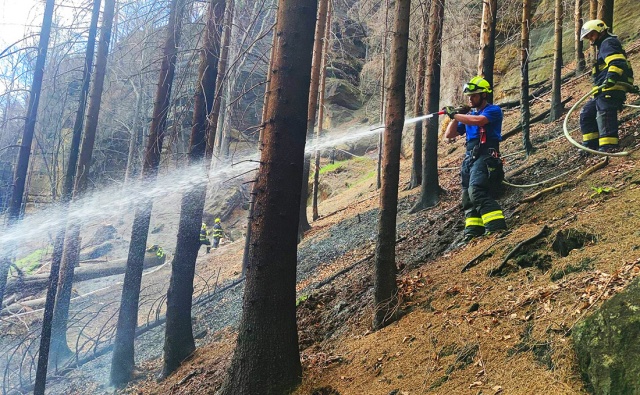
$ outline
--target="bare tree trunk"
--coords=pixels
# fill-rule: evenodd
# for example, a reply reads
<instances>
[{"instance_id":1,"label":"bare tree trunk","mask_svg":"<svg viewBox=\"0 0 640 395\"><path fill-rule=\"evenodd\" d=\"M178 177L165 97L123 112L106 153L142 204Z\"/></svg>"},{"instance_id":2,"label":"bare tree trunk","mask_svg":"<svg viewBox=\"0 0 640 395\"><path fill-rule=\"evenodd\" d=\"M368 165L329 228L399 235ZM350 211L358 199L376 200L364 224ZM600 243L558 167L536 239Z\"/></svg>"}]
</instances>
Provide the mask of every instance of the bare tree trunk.
<instances>
[{"instance_id":1,"label":"bare tree trunk","mask_svg":"<svg viewBox=\"0 0 640 395\"><path fill-rule=\"evenodd\" d=\"M609 28L609 32L613 33L614 29L614 0L601 0L600 7L600 13L599 11L600 18Z\"/></svg>"},{"instance_id":2,"label":"bare tree trunk","mask_svg":"<svg viewBox=\"0 0 640 395\"><path fill-rule=\"evenodd\" d=\"M589 20L593 20L598 18L598 0L589 0ZM597 50L596 46L591 46L590 57L590 62L594 62L597 56Z\"/></svg>"},{"instance_id":3,"label":"bare tree trunk","mask_svg":"<svg viewBox=\"0 0 640 395\"><path fill-rule=\"evenodd\" d=\"M225 85L224 77L227 70L227 66L229 54L229 48L232 28L234 17L235 0L230 0L226 2L225 11L225 19L223 23L223 31L222 42L220 50L219 62L217 66L218 72L216 79L216 88L213 106L208 118L207 131L207 145L205 153L208 168L210 167L216 138L222 100L222 90Z\"/></svg>"},{"instance_id":4,"label":"bare tree trunk","mask_svg":"<svg viewBox=\"0 0 640 395\"><path fill-rule=\"evenodd\" d=\"M373 328L379 329L394 321L397 317L398 301L397 295L395 255L398 194L401 144L404 122L406 74L411 0L396 0L395 13L396 17L391 51L389 88L386 106L382 185L380 195L380 209L378 217L378 224L375 263L374 307Z\"/></svg>"},{"instance_id":5,"label":"bare tree trunk","mask_svg":"<svg viewBox=\"0 0 640 395\"><path fill-rule=\"evenodd\" d=\"M562 54L562 37L563 5L562 0L555 0L555 31L554 38L555 42L554 55L554 62L552 84L552 95L550 116L550 120L554 121L558 119L562 116L563 108L561 97L561 74L563 61Z\"/></svg>"},{"instance_id":6,"label":"bare tree trunk","mask_svg":"<svg viewBox=\"0 0 640 395\"><path fill-rule=\"evenodd\" d=\"M137 317L139 297L144 257L153 202L149 199L136 209L132 230L127 263L127 270L125 274L118 323L119 329L116 335L110 379L112 384L119 385L126 383L130 380L135 365L133 344ZM170 105L171 91L174 78L177 54L181 35L183 14L185 7L185 0L172 0L166 39L163 51L162 64L155 97L153 114L142 172L143 182L152 183L156 180L162 149L163 140L166 133L166 122ZM135 328L131 331L124 328Z\"/></svg>"},{"instance_id":7,"label":"bare tree trunk","mask_svg":"<svg viewBox=\"0 0 640 395\"><path fill-rule=\"evenodd\" d=\"M220 51L220 43L225 0L210 0L203 48L200 55L199 83L196 89L190 144L189 163L192 169L198 171L196 166L201 165L202 177L201 183L183 195L176 248L171 268L170 284L167 295L167 314L164 347L164 362L161 377L166 377L176 370L184 359L195 350L191 319L193 287L197 254L200 247L199 235L202 221L207 185L207 167L205 157L207 142L215 140L207 137L207 117L213 106L216 89ZM134 334L136 326L128 328Z\"/></svg>"},{"instance_id":8,"label":"bare tree trunk","mask_svg":"<svg viewBox=\"0 0 640 395\"><path fill-rule=\"evenodd\" d=\"M300 196L305 143L307 111L315 20L317 12L317 0L280 0L278 4L276 47L274 51L273 67L266 125L263 136L263 148L260 167L255 188L255 198L251 237L242 317L239 328L236 349L227 378L220 391L220 395L253 394L285 394L300 383L302 373L299 355L295 305L295 290Z\"/></svg>"},{"instance_id":9,"label":"bare tree trunk","mask_svg":"<svg viewBox=\"0 0 640 395\"><path fill-rule=\"evenodd\" d=\"M115 4L115 0L104 0L103 22L98 46L94 78L89 101L82 145L74 182L73 199L79 199L85 191L88 181L89 168L91 163L97 128L107 64ZM72 223L67 231L64 249L64 254L61 265L55 306L52 323L52 341L56 362L69 354L67 343L66 332L75 267L78 265L80 244L80 227L79 223Z\"/></svg>"},{"instance_id":10,"label":"bare tree trunk","mask_svg":"<svg viewBox=\"0 0 640 395\"><path fill-rule=\"evenodd\" d=\"M444 16L444 0L432 0L430 10L427 59L425 105L426 113L438 113L440 97L441 61L442 50L441 45ZM438 120L435 116L425 121L424 136L422 180L420 197L410 212L416 212L436 205L439 200L440 189L438 177L437 160L438 130Z\"/></svg>"},{"instance_id":11,"label":"bare tree trunk","mask_svg":"<svg viewBox=\"0 0 640 395\"><path fill-rule=\"evenodd\" d=\"M576 59L576 75L583 73L586 67L585 55L584 54L583 42L580 38L580 34L582 25L584 21L582 17L582 8L583 0L575 0L574 18L575 22L574 29L574 44Z\"/></svg>"},{"instance_id":12,"label":"bare tree trunk","mask_svg":"<svg viewBox=\"0 0 640 395\"><path fill-rule=\"evenodd\" d=\"M310 91L308 103L307 118L307 138L313 136L314 124L315 126L318 101L318 91L320 80L320 76L323 58L323 41L325 34L328 5L328 0L319 0L319 5L315 31L311 74ZM308 218L307 213L309 190L310 165L312 153L305 153L305 158L303 170L303 177L300 204L300 219L298 241L302 240L305 232L311 228ZM323 120L318 119L319 128Z\"/></svg>"},{"instance_id":13,"label":"bare tree trunk","mask_svg":"<svg viewBox=\"0 0 640 395\"><path fill-rule=\"evenodd\" d=\"M530 114L529 91L529 72L530 38L531 8L530 0L523 0L523 6L521 40L521 122L523 134L523 145L527 156L533 153L533 147L530 138Z\"/></svg>"},{"instance_id":14,"label":"bare tree trunk","mask_svg":"<svg viewBox=\"0 0 640 395\"><path fill-rule=\"evenodd\" d=\"M13 182L13 190L11 194L7 213L8 217L8 226L9 230L21 217L23 200L35 127L37 116L46 59L50 35L54 4L55 0L47 0L46 3L36 61L27 110L26 119L18 155L18 159ZM2 305L9 268L13 258L10 246L4 246L0 260L0 306Z\"/></svg>"},{"instance_id":15,"label":"bare tree trunk","mask_svg":"<svg viewBox=\"0 0 640 395\"><path fill-rule=\"evenodd\" d=\"M380 113L379 115L380 123L384 122L385 118L384 109L385 111L385 100L386 88L385 84L386 78L386 53L388 29L389 0L385 0L385 17L382 41L382 53L381 76L381 82L380 90L381 94L380 103ZM381 189L381 176L382 154L384 142L384 134L380 132L378 142L378 155L376 179L376 185L377 189Z\"/></svg>"},{"instance_id":16,"label":"bare tree trunk","mask_svg":"<svg viewBox=\"0 0 640 395\"><path fill-rule=\"evenodd\" d=\"M100 12L101 0L94 0L85 56L85 64L83 70L82 85L79 97L79 101L75 119L69 157L61 198L61 203L65 212L72 197L76 169L78 160L80 144L84 122L87 101L92 71L98 20ZM57 354L56 342L51 343L52 335L52 322L59 278L59 273L63 255L65 237L67 224L65 219L57 232L54 244L54 248L46 297L43 322L41 333L41 345L38 356L38 369L36 373L35 387L44 388L46 383L46 376L50 349L52 345L54 355ZM57 341L63 341L67 338L63 336Z\"/></svg>"},{"instance_id":17,"label":"bare tree trunk","mask_svg":"<svg viewBox=\"0 0 640 395\"><path fill-rule=\"evenodd\" d=\"M131 84L136 96L136 104L134 112L133 123L131 129L128 152L126 170L125 168L124 183L125 187L131 183L131 181L136 175L138 167L138 153L142 138L142 129L140 123L143 111L142 106L143 105L142 78L139 78L140 84L137 88L132 80Z\"/></svg>"},{"instance_id":18,"label":"bare tree trunk","mask_svg":"<svg viewBox=\"0 0 640 395\"><path fill-rule=\"evenodd\" d=\"M495 40L497 16L497 10L498 4L497 0L483 0L483 11L480 41L480 50L478 68L478 75L483 76L493 87L493 72L495 61ZM487 99L489 103L493 102L493 93L489 93Z\"/></svg>"},{"instance_id":19,"label":"bare tree trunk","mask_svg":"<svg viewBox=\"0 0 640 395\"><path fill-rule=\"evenodd\" d=\"M424 10L421 2L422 24L420 32L418 61L418 65L416 75L416 87L414 103L414 117L419 117L424 115L424 98L427 57L426 59L427 41L428 10ZM422 181L422 146L423 122L419 121L414 123L414 133L411 175L409 184L407 189L412 189L421 185Z\"/></svg>"},{"instance_id":20,"label":"bare tree trunk","mask_svg":"<svg viewBox=\"0 0 640 395\"><path fill-rule=\"evenodd\" d=\"M311 78L311 83L309 104L307 126L307 136L313 135L313 130L315 119L315 111L319 104L318 128L315 137L315 142L319 141L323 128L324 108L326 73L326 61L328 54L331 25L331 3L327 0L321 0L320 3L319 15L316 28L314 47L314 54ZM316 148L315 153L313 192L312 206L313 212L312 220L316 221L319 217L318 210L318 196L320 165L320 150ZM320 91L318 101L318 88ZM323 11L325 16L321 17Z\"/></svg>"}]
</instances>

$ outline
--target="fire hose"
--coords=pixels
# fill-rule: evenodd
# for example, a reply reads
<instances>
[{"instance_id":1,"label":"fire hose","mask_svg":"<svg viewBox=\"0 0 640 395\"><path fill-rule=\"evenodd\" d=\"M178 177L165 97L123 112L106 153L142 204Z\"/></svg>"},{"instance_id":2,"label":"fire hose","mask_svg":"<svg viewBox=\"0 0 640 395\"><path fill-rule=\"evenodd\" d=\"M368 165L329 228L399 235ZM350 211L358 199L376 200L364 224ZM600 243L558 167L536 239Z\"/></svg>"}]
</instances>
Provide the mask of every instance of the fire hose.
<instances>
[{"instance_id":1,"label":"fire hose","mask_svg":"<svg viewBox=\"0 0 640 395\"><path fill-rule=\"evenodd\" d=\"M604 85L595 87L576 102L566 114L563 124L563 130L565 136L569 142L580 149L593 154L604 156L620 157L629 155L629 152L624 151L615 153L601 152L584 146L573 139L570 135L568 129L568 120L570 116L576 109L576 108L591 96L597 93L603 89ZM638 93L638 87L630 84L619 82L618 84L622 85L628 88L630 92ZM624 105L627 107L636 108L640 108L640 106L632 105Z\"/></svg>"}]
</instances>

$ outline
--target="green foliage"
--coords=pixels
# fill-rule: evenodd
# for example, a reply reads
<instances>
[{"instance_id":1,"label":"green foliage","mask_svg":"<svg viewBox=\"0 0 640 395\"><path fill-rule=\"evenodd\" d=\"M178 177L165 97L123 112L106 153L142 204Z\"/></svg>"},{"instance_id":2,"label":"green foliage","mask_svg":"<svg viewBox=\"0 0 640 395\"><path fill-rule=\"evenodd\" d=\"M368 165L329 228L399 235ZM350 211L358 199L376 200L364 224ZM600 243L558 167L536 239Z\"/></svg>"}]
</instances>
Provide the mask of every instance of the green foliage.
<instances>
[{"instance_id":1,"label":"green foliage","mask_svg":"<svg viewBox=\"0 0 640 395\"><path fill-rule=\"evenodd\" d=\"M299 305L309 299L309 295L303 295L299 297L298 297L296 301L296 307L300 306Z\"/></svg>"},{"instance_id":2,"label":"green foliage","mask_svg":"<svg viewBox=\"0 0 640 395\"><path fill-rule=\"evenodd\" d=\"M557 281L561 279L565 276L572 273L582 272L591 269L592 264L596 259L591 257L586 257L580 261L577 265L568 264L565 268L558 270L552 272L550 276L551 281Z\"/></svg>"},{"instance_id":3,"label":"green foliage","mask_svg":"<svg viewBox=\"0 0 640 395\"><path fill-rule=\"evenodd\" d=\"M33 272L33 271L41 266L41 262L44 257L49 253L49 248L43 248L34 251L28 255L16 261L16 266L28 274Z\"/></svg>"},{"instance_id":4,"label":"green foliage","mask_svg":"<svg viewBox=\"0 0 640 395\"><path fill-rule=\"evenodd\" d=\"M590 195L591 200L592 199L597 196L599 196L603 194L608 194L614 191L615 190L611 187L597 187L591 186L591 189L595 191L594 193Z\"/></svg>"}]
</instances>

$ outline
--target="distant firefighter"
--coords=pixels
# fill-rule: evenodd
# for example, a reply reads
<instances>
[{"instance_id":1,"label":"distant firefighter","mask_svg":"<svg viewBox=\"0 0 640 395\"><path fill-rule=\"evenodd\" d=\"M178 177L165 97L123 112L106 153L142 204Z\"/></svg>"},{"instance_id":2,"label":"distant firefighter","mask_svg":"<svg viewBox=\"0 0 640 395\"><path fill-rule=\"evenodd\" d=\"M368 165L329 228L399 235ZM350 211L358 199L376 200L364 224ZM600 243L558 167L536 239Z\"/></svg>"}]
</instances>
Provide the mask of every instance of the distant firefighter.
<instances>
[{"instance_id":1,"label":"distant firefighter","mask_svg":"<svg viewBox=\"0 0 640 395\"><path fill-rule=\"evenodd\" d=\"M209 239L210 233L205 223L203 221L202 224L199 238L200 242L200 245L206 245L206 253L209 253L211 248L211 243Z\"/></svg>"},{"instance_id":2,"label":"distant firefighter","mask_svg":"<svg viewBox=\"0 0 640 395\"><path fill-rule=\"evenodd\" d=\"M221 225L221 221L220 218L216 218L215 221L213 228L212 237L213 235L213 248L216 249L218 248L220 240L225 236L225 234Z\"/></svg>"}]
</instances>

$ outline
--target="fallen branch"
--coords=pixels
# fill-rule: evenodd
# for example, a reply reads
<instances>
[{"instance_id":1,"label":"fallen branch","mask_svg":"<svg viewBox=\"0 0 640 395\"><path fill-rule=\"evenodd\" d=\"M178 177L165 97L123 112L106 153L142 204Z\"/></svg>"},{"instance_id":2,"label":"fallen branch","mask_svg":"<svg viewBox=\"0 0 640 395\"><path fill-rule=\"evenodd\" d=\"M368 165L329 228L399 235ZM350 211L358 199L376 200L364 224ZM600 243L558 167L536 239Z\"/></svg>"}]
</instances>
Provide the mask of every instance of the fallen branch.
<instances>
[{"instance_id":1,"label":"fallen branch","mask_svg":"<svg viewBox=\"0 0 640 395\"><path fill-rule=\"evenodd\" d=\"M462 268L461 273L466 271L480 263L479 259L491 248L496 244L497 244L498 240L496 240L485 249L482 252L472 259Z\"/></svg>"},{"instance_id":2,"label":"fallen branch","mask_svg":"<svg viewBox=\"0 0 640 395\"><path fill-rule=\"evenodd\" d=\"M503 142L507 138L512 136L516 134L521 131L523 127L521 123L520 123L512 129L502 135ZM550 114L550 108L542 113L535 117L529 120L529 125L543 120ZM562 101L563 106L574 98L571 96Z\"/></svg>"},{"instance_id":3,"label":"fallen branch","mask_svg":"<svg viewBox=\"0 0 640 395\"><path fill-rule=\"evenodd\" d=\"M502 262L498 267L493 269L489 271L489 276L493 276L498 273L502 271L506 265L507 261L510 259L525 246L532 243L537 240L543 237L546 237L550 229L547 225L544 225L540 231L535 235L521 242L514 247L505 257Z\"/></svg>"},{"instance_id":4,"label":"fallen branch","mask_svg":"<svg viewBox=\"0 0 640 395\"><path fill-rule=\"evenodd\" d=\"M526 197L520 200L521 204L522 203L530 202L535 200L541 196L546 193L563 187L567 185L567 183L563 182L544 189L532 195Z\"/></svg>"},{"instance_id":5,"label":"fallen branch","mask_svg":"<svg viewBox=\"0 0 640 395\"><path fill-rule=\"evenodd\" d=\"M600 169L605 167L608 163L609 159L608 155L605 159L599 162L593 166L589 168L582 173L576 177L576 180L581 180L588 175L589 175Z\"/></svg>"}]
</instances>

